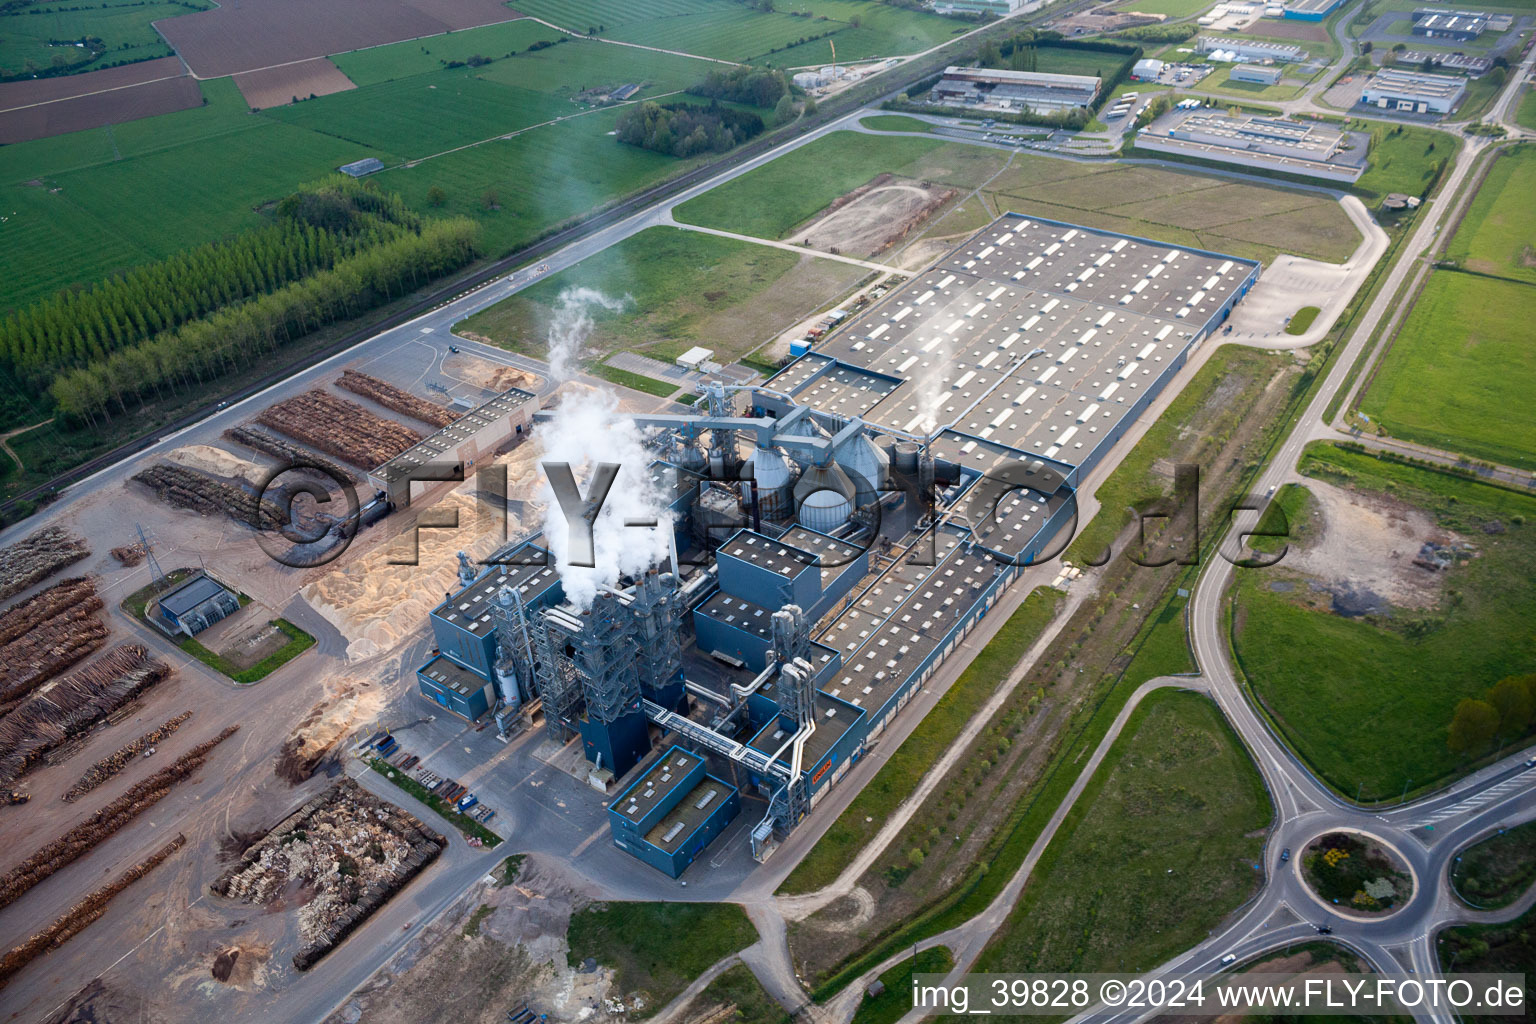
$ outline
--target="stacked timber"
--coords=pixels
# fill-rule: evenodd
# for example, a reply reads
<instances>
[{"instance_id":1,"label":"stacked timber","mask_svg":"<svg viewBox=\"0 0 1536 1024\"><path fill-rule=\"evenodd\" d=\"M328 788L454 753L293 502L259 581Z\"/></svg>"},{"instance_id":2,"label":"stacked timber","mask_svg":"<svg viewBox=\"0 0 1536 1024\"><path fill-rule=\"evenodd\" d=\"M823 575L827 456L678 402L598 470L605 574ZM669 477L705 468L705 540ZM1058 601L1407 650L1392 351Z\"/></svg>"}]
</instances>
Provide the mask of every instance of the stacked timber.
<instances>
[{"instance_id":1,"label":"stacked timber","mask_svg":"<svg viewBox=\"0 0 1536 1024\"><path fill-rule=\"evenodd\" d=\"M186 844L186 836L178 834L174 839L106 885L93 891L58 918L48 927L0 958L0 988L4 987L14 975L35 958L58 948L104 914L110 901L135 881L140 879Z\"/></svg>"},{"instance_id":2,"label":"stacked timber","mask_svg":"<svg viewBox=\"0 0 1536 1024\"><path fill-rule=\"evenodd\" d=\"M196 511L203 515L224 514L257 530L274 530L286 525L289 521L286 509L269 499L261 498L237 486L226 483L208 474L170 463L159 463L130 478L151 488L160 500L175 507Z\"/></svg>"},{"instance_id":3,"label":"stacked timber","mask_svg":"<svg viewBox=\"0 0 1536 1024\"><path fill-rule=\"evenodd\" d=\"M341 466L283 438L249 426L241 426L225 430L224 437L234 442L279 459L286 465L297 464L313 464L324 474L342 482L356 482L356 473Z\"/></svg>"},{"instance_id":4,"label":"stacked timber","mask_svg":"<svg viewBox=\"0 0 1536 1024\"><path fill-rule=\"evenodd\" d=\"M204 764L210 751L240 728L232 725L213 738L195 747L170 765L131 787L123 794L4 874L0 876L0 908L8 906L30 889L99 845L166 796L176 784L190 776Z\"/></svg>"},{"instance_id":5,"label":"stacked timber","mask_svg":"<svg viewBox=\"0 0 1536 1024\"><path fill-rule=\"evenodd\" d=\"M51 526L32 534L20 541L0 549L0 601L24 590L62 568L87 556L90 551L85 542L58 526Z\"/></svg>"},{"instance_id":6,"label":"stacked timber","mask_svg":"<svg viewBox=\"0 0 1536 1024\"><path fill-rule=\"evenodd\" d=\"M438 404L412 394L382 380L353 370L344 370L342 376L337 382L338 387L370 399L384 407L439 428L448 426L460 417L460 413Z\"/></svg>"},{"instance_id":7,"label":"stacked timber","mask_svg":"<svg viewBox=\"0 0 1536 1024\"><path fill-rule=\"evenodd\" d=\"M106 644L109 631L97 614L103 606L92 577L78 577L61 581L0 614L0 713L14 706L27 693Z\"/></svg>"},{"instance_id":8,"label":"stacked timber","mask_svg":"<svg viewBox=\"0 0 1536 1024\"><path fill-rule=\"evenodd\" d=\"M377 416L360 405L322 390L311 390L269 407L257 417L257 421L322 452L364 469L373 469L420 442L423 436L403 424Z\"/></svg>"},{"instance_id":9,"label":"stacked timber","mask_svg":"<svg viewBox=\"0 0 1536 1024\"><path fill-rule=\"evenodd\" d=\"M164 723L158 728L139 737L93 765L82 776L62 797L67 802L72 802L113 778L146 749L162 742L179 728L194 712L188 710Z\"/></svg>"},{"instance_id":10,"label":"stacked timber","mask_svg":"<svg viewBox=\"0 0 1536 1024\"><path fill-rule=\"evenodd\" d=\"M44 755L83 733L171 674L170 666L149 657L147 649L141 645L124 645L30 695L0 720L0 788L6 788Z\"/></svg>"}]
</instances>

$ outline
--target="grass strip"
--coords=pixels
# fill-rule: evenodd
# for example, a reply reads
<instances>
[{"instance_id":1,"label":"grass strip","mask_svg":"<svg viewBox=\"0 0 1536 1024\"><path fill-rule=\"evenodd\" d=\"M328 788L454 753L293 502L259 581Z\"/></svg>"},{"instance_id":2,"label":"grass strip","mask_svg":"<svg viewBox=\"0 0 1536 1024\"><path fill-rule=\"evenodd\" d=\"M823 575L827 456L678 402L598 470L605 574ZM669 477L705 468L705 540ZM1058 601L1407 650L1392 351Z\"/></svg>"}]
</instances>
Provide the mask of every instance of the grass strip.
<instances>
[{"instance_id":1,"label":"grass strip","mask_svg":"<svg viewBox=\"0 0 1536 1024\"><path fill-rule=\"evenodd\" d=\"M488 847L494 847L502 843L502 838L471 817L460 813L453 807L416 781L381 759L371 757L368 761L370 767L405 792L427 806L451 824L467 838L478 839Z\"/></svg>"}]
</instances>

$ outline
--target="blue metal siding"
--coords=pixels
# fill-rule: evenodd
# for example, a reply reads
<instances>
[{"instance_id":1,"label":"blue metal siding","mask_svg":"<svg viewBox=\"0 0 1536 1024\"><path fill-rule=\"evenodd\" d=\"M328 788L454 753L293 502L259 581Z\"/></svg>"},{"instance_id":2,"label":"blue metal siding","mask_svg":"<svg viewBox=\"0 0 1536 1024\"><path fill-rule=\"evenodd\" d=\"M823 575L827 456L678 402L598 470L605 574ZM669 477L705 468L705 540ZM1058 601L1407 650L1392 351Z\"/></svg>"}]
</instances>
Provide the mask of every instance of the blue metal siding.
<instances>
[{"instance_id":1,"label":"blue metal siding","mask_svg":"<svg viewBox=\"0 0 1536 1024\"><path fill-rule=\"evenodd\" d=\"M765 666L770 643L767 639L704 614L702 610L694 609L693 617L698 649L707 652L717 651L741 659L755 672L760 672Z\"/></svg>"}]
</instances>

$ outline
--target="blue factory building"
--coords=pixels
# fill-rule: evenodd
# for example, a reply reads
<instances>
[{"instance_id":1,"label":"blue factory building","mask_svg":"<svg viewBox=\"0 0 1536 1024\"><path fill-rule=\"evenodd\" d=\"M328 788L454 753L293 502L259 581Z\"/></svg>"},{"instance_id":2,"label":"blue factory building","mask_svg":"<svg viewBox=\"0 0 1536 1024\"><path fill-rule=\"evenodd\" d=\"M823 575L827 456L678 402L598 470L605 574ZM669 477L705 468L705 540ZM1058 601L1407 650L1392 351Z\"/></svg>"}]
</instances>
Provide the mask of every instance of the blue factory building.
<instances>
[{"instance_id":1,"label":"blue factory building","mask_svg":"<svg viewBox=\"0 0 1536 1024\"><path fill-rule=\"evenodd\" d=\"M440 655L433 658L417 670L418 685L421 693L441 707L471 721L477 720L489 711L495 700L493 686L489 681L464 668L449 658Z\"/></svg>"},{"instance_id":2,"label":"blue factory building","mask_svg":"<svg viewBox=\"0 0 1536 1024\"><path fill-rule=\"evenodd\" d=\"M703 757L674 744L609 805L609 820L612 839L618 847L673 878L678 878L694 859L735 819L740 809L740 795L734 787L707 773Z\"/></svg>"}]
</instances>

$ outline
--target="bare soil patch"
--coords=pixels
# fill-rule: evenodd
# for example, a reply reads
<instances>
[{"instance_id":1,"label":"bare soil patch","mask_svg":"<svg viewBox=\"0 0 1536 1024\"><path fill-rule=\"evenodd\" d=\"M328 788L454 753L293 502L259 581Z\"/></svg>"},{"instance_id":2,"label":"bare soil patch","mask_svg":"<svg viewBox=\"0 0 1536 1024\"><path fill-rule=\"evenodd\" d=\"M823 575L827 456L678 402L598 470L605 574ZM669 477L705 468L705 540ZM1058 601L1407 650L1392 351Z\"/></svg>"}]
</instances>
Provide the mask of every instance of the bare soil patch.
<instances>
[{"instance_id":1,"label":"bare soil patch","mask_svg":"<svg viewBox=\"0 0 1536 1024\"><path fill-rule=\"evenodd\" d=\"M186 73L177 57L167 57L97 71L51 78L16 81L0 84L0 113L19 107L49 102L147 83L169 78L184 77Z\"/></svg>"},{"instance_id":2,"label":"bare soil patch","mask_svg":"<svg viewBox=\"0 0 1536 1024\"><path fill-rule=\"evenodd\" d=\"M354 89L356 85L326 57L234 75L234 80L249 106L258 109L287 105L297 101Z\"/></svg>"},{"instance_id":3,"label":"bare soil patch","mask_svg":"<svg viewBox=\"0 0 1536 1024\"><path fill-rule=\"evenodd\" d=\"M839 254L869 256L883 251L903 239L916 226L926 221L932 213L955 195L954 190L882 174L863 186L836 200L826 212L795 233L795 238L810 247Z\"/></svg>"},{"instance_id":4,"label":"bare soil patch","mask_svg":"<svg viewBox=\"0 0 1536 1024\"><path fill-rule=\"evenodd\" d=\"M53 100L38 101L35 105L20 106L0 112L0 144L10 144L136 120L142 118L192 108L202 104L202 94L196 81L183 75L125 87L111 87L106 91Z\"/></svg>"},{"instance_id":5,"label":"bare soil patch","mask_svg":"<svg viewBox=\"0 0 1536 1024\"><path fill-rule=\"evenodd\" d=\"M248 0L160 21L155 26L199 77L221 77L383 44L513 20L522 16L493 0Z\"/></svg>"},{"instance_id":6,"label":"bare soil patch","mask_svg":"<svg viewBox=\"0 0 1536 1024\"><path fill-rule=\"evenodd\" d=\"M1433 607L1439 600L1446 573L1414 565L1414 559L1423 543L1452 544L1460 539L1437 526L1431 516L1422 510L1383 495L1347 490L1310 478L1305 483L1320 505L1322 530L1304 547L1292 546L1281 566L1319 578L1331 588L1346 586L1380 595L1396 607L1420 609Z\"/></svg>"}]
</instances>

